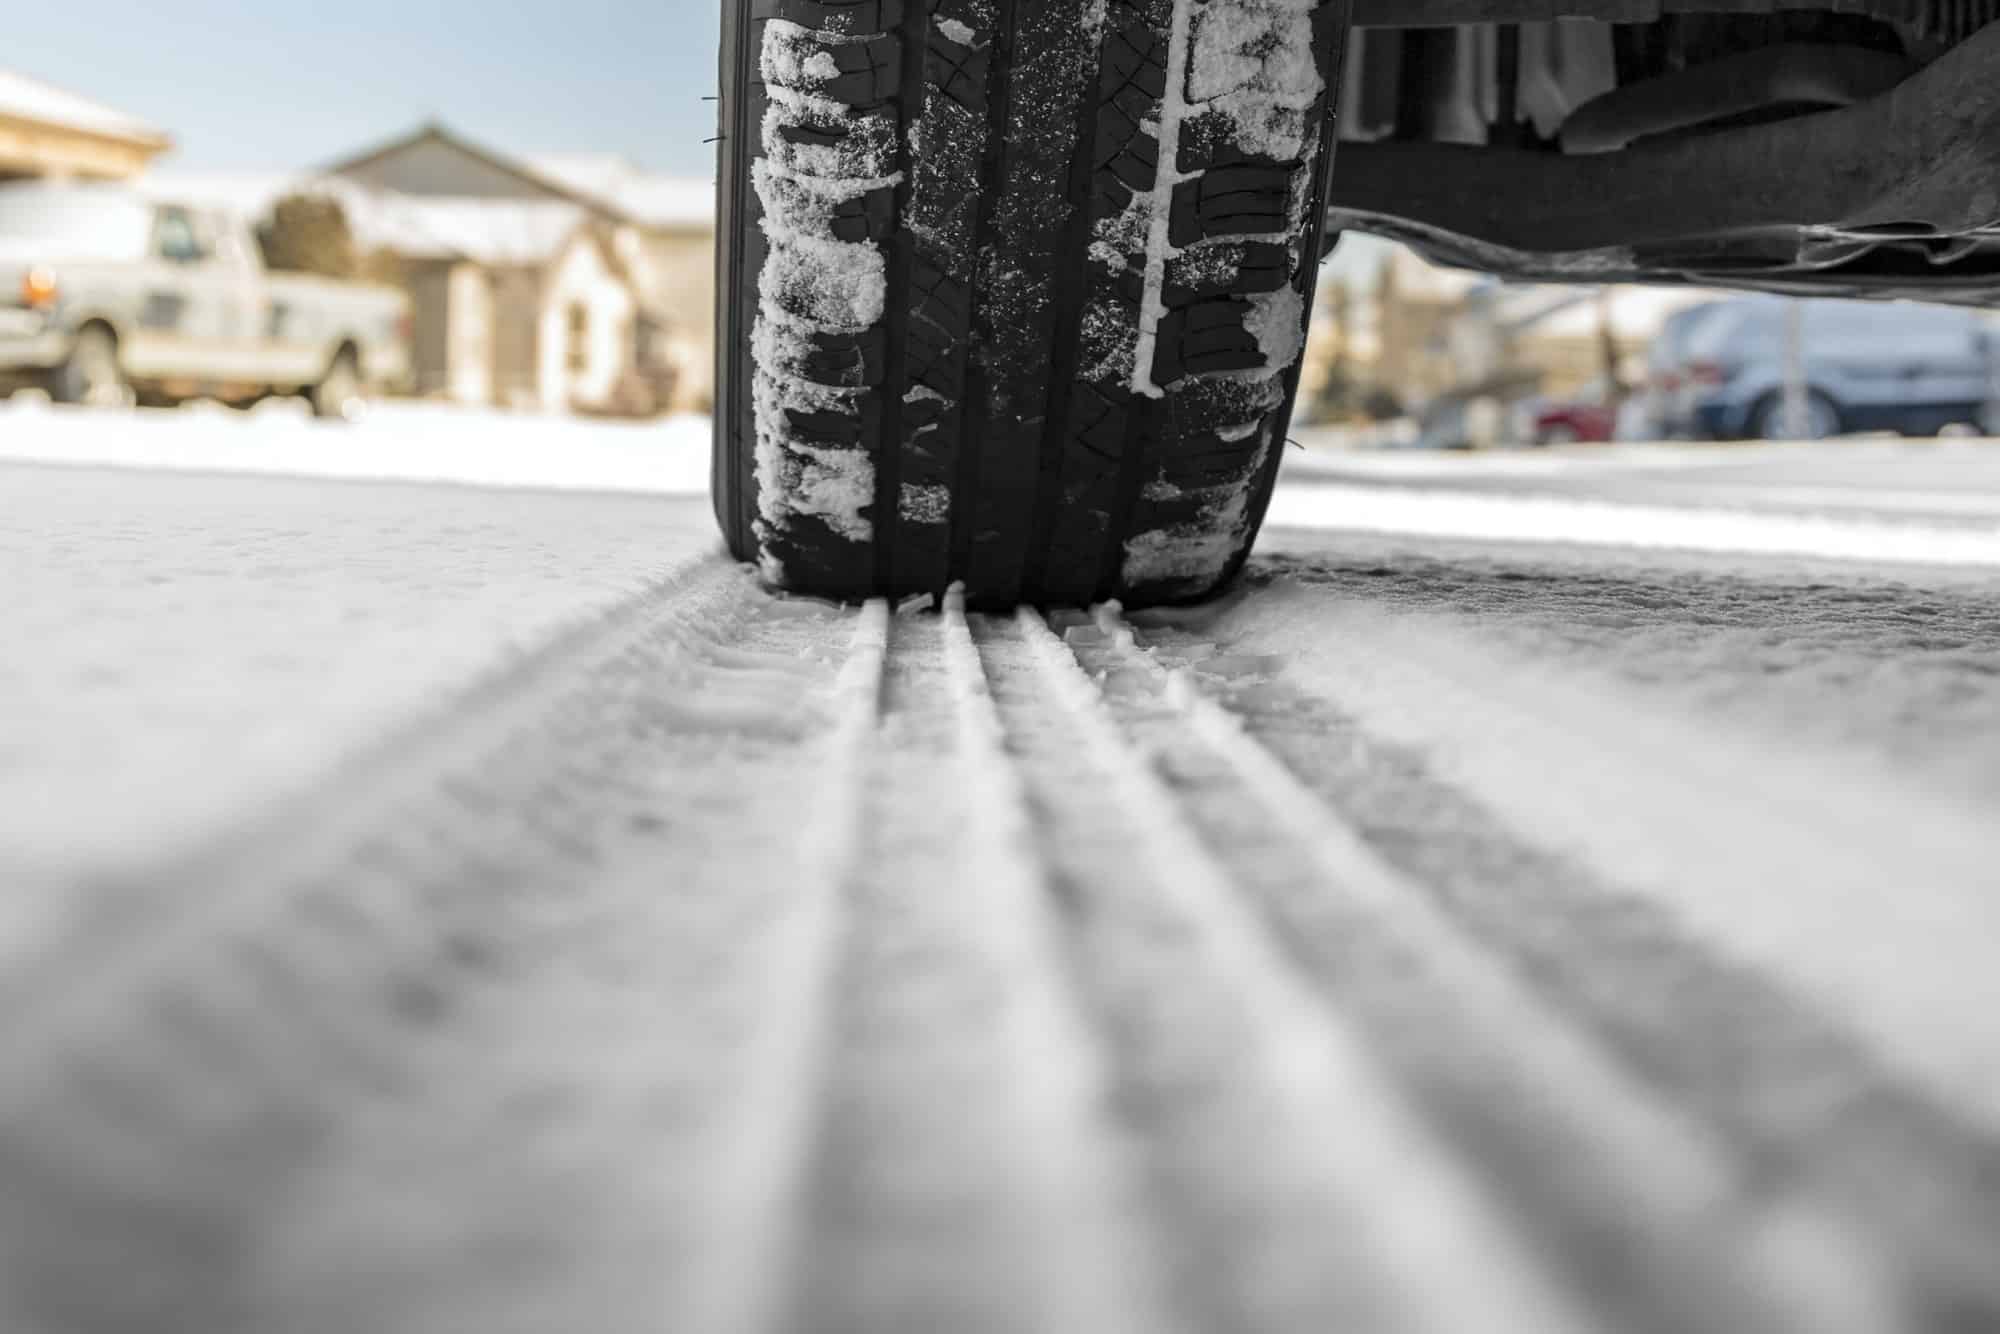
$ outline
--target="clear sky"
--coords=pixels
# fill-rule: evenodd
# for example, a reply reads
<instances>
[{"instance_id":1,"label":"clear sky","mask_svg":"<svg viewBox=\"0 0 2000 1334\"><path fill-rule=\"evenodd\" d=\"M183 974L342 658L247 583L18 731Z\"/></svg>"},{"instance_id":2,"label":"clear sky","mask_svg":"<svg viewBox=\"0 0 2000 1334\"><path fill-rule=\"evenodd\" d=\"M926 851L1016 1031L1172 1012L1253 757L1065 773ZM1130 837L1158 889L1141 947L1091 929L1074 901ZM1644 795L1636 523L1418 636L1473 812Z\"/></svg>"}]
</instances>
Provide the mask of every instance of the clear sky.
<instances>
[{"instance_id":1,"label":"clear sky","mask_svg":"<svg viewBox=\"0 0 2000 1334\"><path fill-rule=\"evenodd\" d=\"M7 4L0 64L148 120L174 135L179 148L164 165L188 170L277 169L317 166L435 119L508 154L619 152L655 169L705 178L713 174L713 103L721 0L24 0Z\"/></svg>"}]
</instances>

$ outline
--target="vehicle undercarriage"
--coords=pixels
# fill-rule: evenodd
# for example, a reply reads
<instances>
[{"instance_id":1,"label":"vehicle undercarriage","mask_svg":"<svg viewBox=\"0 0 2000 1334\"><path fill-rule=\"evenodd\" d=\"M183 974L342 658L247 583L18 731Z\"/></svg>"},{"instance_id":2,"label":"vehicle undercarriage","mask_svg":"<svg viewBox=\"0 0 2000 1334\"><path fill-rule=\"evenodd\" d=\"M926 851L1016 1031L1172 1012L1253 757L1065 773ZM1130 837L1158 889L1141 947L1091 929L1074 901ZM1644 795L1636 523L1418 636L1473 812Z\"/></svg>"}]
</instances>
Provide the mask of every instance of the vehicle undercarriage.
<instances>
[{"instance_id":1,"label":"vehicle undercarriage","mask_svg":"<svg viewBox=\"0 0 2000 1334\"><path fill-rule=\"evenodd\" d=\"M1690 281L1783 292L1885 296L1986 304L2000 294L2000 32L1998 0L1356 0L1339 121L1342 143L1329 197L1329 225L1395 236L1435 259L1524 279Z\"/></svg>"}]
</instances>

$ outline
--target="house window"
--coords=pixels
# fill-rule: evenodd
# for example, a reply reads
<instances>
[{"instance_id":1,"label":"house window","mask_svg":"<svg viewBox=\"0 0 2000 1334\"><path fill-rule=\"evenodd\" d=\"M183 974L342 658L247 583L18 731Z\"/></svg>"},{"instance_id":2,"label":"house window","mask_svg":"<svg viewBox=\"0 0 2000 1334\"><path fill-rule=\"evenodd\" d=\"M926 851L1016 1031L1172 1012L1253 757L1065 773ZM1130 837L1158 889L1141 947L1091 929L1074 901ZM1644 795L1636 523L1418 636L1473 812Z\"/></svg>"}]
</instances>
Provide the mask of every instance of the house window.
<instances>
[{"instance_id":1,"label":"house window","mask_svg":"<svg viewBox=\"0 0 2000 1334\"><path fill-rule=\"evenodd\" d=\"M575 303L569 308L567 316L567 367L572 374L583 374L589 366L589 320L587 307Z\"/></svg>"}]
</instances>

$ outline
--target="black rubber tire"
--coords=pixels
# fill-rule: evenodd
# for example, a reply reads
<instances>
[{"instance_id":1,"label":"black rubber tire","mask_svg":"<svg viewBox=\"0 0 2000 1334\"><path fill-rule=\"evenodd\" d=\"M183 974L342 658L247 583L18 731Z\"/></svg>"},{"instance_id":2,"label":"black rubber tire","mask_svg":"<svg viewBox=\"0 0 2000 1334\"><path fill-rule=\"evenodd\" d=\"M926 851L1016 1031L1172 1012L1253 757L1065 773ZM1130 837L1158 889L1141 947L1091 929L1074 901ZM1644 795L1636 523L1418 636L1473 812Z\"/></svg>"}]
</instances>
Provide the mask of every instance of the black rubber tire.
<instances>
[{"instance_id":1,"label":"black rubber tire","mask_svg":"<svg viewBox=\"0 0 2000 1334\"><path fill-rule=\"evenodd\" d=\"M732 550L787 588L833 598L934 593L961 582L976 605L1187 602L1214 593L1239 571L1263 518L1286 435L1319 260L1333 141L1328 90L1336 88L1348 0L724 0L715 502Z\"/></svg>"},{"instance_id":2,"label":"black rubber tire","mask_svg":"<svg viewBox=\"0 0 2000 1334\"><path fill-rule=\"evenodd\" d=\"M311 413L316 419L334 421L351 421L355 419L358 407L365 400L365 387L360 367L358 353L351 347L343 347L337 352L324 376L306 394Z\"/></svg>"},{"instance_id":3,"label":"black rubber tire","mask_svg":"<svg viewBox=\"0 0 2000 1334\"><path fill-rule=\"evenodd\" d=\"M1770 440L1790 440L1782 421L1785 412L1784 395L1780 392L1771 392L1759 399L1750 415L1750 434L1753 439ZM1840 435L1844 428L1844 417L1838 404L1828 394L1816 389L1808 389L1809 412L1820 419L1821 428L1807 439L1825 439Z\"/></svg>"},{"instance_id":4,"label":"black rubber tire","mask_svg":"<svg viewBox=\"0 0 2000 1334\"><path fill-rule=\"evenodd\" d=\"M49 389L51 398L61 404L96 407L121 405L131 397L116 334L104 324L92 322L78 332L70 354L51 376Z\"/></svg>"}]
</instances>

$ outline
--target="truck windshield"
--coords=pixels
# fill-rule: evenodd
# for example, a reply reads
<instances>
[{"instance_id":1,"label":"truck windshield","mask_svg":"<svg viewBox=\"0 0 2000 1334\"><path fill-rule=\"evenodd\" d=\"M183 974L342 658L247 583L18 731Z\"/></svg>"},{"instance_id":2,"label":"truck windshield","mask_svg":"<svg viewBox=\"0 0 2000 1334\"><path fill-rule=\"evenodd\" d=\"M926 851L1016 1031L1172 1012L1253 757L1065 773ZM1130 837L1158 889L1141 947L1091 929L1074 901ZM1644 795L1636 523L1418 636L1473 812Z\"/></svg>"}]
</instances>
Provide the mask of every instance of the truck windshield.
<instances>
[{"instance_id":1,"label":"truck windshield","mask_svg":"<svg viewBox=\"0 0 2000 1334\"><path fill-rule=\"evenodd\" d=\"M151 212L143 203L105 190L0 189L0 256L44 262L88 260L137 260L145 254Z\"/></svg>"}]
</instances>

